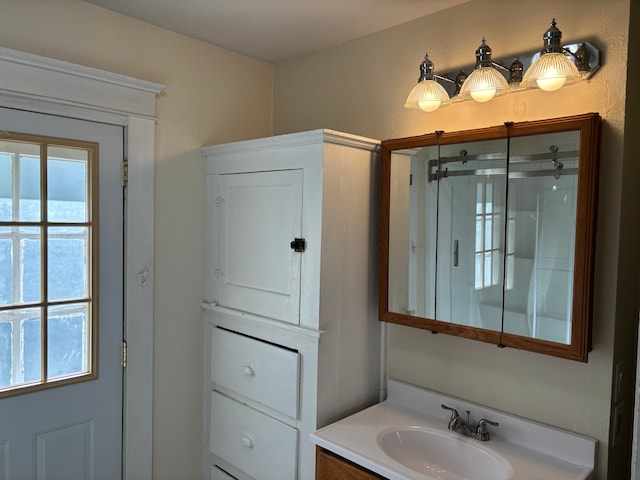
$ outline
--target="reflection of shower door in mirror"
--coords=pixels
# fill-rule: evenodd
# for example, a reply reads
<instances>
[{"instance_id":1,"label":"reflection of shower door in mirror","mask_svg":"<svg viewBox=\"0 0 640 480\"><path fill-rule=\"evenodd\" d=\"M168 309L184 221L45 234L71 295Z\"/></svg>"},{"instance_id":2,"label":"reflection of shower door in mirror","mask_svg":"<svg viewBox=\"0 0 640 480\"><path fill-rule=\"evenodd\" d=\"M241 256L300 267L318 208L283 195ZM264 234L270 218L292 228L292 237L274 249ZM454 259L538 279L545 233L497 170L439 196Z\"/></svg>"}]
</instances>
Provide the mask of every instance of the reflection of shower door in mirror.
<instances>
[{"instance_id":1,"label":"reflection of shower door in mirror","mask_svg":"<svg viewBox=\"0 0 640 480\"><path fill-rule=\"evenodd\" d=\"M507 277L513 279L512 286L508 281L505 293L505 304L504 331L565 344L571 343L572 294L573 290L574 264L573 247L575 243L579 131L512 138L509 183L509 212L508 239L513 247L507 261Z\"/></svg>"},{"instance_id":2,"label":"reflection of shower door in mirror","mask_svg":"<svg viewBox=\"0 0 640 480\"><path fill-rule=\"evenodd\" d=\"M441 146L438 180L437 298L436 302L437 320L498 331L502 329L502 305L504 250L506 155L507 145L505 140L492 140L480 142Z\"/></svg>"}]
</instances>

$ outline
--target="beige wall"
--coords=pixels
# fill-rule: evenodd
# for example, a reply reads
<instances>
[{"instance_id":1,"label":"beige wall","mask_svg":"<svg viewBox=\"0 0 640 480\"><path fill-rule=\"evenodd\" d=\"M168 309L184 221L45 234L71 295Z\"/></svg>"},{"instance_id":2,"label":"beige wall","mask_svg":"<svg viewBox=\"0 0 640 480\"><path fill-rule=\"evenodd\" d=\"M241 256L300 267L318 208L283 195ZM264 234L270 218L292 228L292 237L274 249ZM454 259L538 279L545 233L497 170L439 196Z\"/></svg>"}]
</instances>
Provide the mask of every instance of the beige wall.
<instances>
[{"instance_id":1,"label":"beige wall","mask_svg":"<svg viewBox=\"0 0 640 480\"><path fill-rule=\"evenodd\" d=\"M226 51L75 0L1 0L0 5L0 46L33 53L131 76L167 85L157 102L158 121L157 126L155 197L155 233L154 434L153 439L154 479L201 479L203 371L202 318L200 307L203 293L204 219L204 164L198 148L210 144L271 135L272 89L273 65Z\"/></svg>"},{"instance_id":2,"label":"beige wall","mask_svg":"<svg viewBox=\"0 0 640 480\"><path fill-rule=\"evenodd\" d=\"M500 124L505 121L523 121L597 111L604 117L594 306L594 348L585 364L509 349L395 325L390 326L388 367L390 376L594 437L600 440L598 478L607 478L611 385L618 290L615 286L632 280L628 275L618 278L618 262L622 176L629 0L489 1L473 2L307 57L276 64L274 87L274 131L280 133L325 127L382 139L414 135L439 130L452 131ZM589 39L603 50L606 65L588 82L553 93L531 91L495 99L488 104L467 103L452 106L432 114L403 110L403 104L418 75L418 66L426 50L441 73L474 63L474 53L484 34L497 59L541 47L543 34L554 15L566 41ZM632 377L633 356L625 355L628 375ZM633 318L618 318L618 322L632 322L626 336L635 331ZM624 423L632 422L628 398ZM608 478L624 478L611 472Z\"/></svg>"}]
</instances>

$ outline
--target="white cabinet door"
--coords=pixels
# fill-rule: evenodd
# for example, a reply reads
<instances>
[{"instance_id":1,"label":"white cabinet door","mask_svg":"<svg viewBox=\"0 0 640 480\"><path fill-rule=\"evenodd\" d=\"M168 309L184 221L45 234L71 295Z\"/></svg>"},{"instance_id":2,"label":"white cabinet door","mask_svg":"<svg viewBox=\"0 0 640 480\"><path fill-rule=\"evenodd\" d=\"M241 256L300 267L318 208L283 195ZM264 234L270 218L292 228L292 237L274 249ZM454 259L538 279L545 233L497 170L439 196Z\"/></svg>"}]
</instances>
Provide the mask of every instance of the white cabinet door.
<instances>
[{"instance_id":1,"label":"white cabinet door","mask_svg":"<svg viewBox=\"0 0 640 480\"><path fill-rule=\"evenodd\" d=\"M218 266L215 273L218 289L218 305L261 315L294 324L299 324L299 300L301 253L293 250L291 242L302 235L302 169L219 175L218 195L214 203L219 209L217 234L218 248Z\"/></svg>"}]
</instances>

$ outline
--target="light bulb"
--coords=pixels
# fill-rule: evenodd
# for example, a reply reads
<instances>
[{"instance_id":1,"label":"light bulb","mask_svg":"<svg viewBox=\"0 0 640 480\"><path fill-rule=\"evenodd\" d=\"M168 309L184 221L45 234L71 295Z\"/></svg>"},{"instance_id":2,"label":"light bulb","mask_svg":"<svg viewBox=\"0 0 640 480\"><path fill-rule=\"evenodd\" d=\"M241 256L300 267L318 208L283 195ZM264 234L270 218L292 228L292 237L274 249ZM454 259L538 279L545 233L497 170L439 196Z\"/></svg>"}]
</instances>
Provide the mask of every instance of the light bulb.
<instances>
[{"instance_id":1,"label":"light bulb","mask_svg":"<svg viewBox=\"0 0 640 480\"><path fill-rule=\"evenodd\" d=\"M482 103L486 102L492 99L496 94L496 88L489 87L487 88L483 88L470 91L470 94L473 100Z\"/></svg>"},{"instance_id":2,"label":"light bulb","mask_svg":"<svg viewBox=\"0 0 640 480\"><path fill-rule=\"evenodd\" d=\"M441 100L437 99L424 99L426 100L422 100L418 101L418 105L420 109L426 112L432 112L438 109L442 103Z\"/></svg>"},{"instance_id":3,"label":"light bulb","mask_svg":"<svg viewBox=\"0 0 640 480\"><path fill-rule=\"evenodd\" d=\"M566 76L559 74L554 70L549 70L540 77L536 79L536 83L540 89L550 92L555 91L561 88L566 82Z\"/></svg>"}]
</instances>

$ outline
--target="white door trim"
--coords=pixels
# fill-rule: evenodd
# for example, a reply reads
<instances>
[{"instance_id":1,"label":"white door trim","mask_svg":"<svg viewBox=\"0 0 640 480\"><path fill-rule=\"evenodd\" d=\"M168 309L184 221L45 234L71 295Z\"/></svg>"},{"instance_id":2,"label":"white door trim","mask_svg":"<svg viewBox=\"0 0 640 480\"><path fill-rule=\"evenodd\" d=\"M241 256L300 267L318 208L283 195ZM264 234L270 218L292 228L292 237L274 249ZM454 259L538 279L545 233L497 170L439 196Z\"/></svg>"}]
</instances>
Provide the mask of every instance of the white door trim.
<instances>
[{"instance_id":1,"label":"white door trim","mask_svg":"<svg viewBox=\"0 0 640 480\"><path fill-rule=\"evenodd\" d=\"M125 154L129 162L125 234L125 336L128 346L128 362L125 371L125 387L124 410L125 417L124 460L124 479L132 480L152 478L153 342L153 286L155 127L155 97L166 88L161 85L70 63L0 47L0 106L21 109L125 126Z\"/></svg>"}]
</instances>

